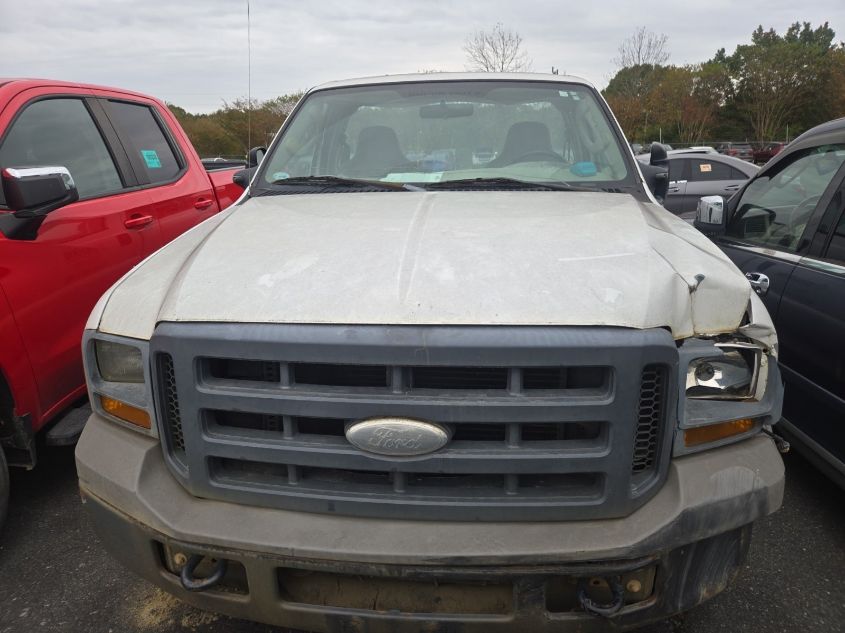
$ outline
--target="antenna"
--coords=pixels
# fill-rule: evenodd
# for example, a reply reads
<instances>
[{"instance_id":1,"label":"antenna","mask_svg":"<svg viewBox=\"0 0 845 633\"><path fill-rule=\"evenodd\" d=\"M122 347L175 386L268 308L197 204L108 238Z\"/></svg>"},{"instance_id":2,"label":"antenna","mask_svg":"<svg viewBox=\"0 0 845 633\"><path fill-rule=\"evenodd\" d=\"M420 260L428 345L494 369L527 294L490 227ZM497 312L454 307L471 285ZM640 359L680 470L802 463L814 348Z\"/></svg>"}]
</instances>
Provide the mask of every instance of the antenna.
<instances>
[{"instance_id":1,"label":"antenna","mask_svg":"<svg viewBox=\"0 0 845 633\"><path fill-rule=\"evenodd\" d=\"M251 111L252 107L251 92L251 50L250 5L250 0L246 0L247 12L247 31L248 65L248 98L247 109L248 131L248 145L247 149L248 153L252 147L251 138Z\"/></svg>"}]
</instances>

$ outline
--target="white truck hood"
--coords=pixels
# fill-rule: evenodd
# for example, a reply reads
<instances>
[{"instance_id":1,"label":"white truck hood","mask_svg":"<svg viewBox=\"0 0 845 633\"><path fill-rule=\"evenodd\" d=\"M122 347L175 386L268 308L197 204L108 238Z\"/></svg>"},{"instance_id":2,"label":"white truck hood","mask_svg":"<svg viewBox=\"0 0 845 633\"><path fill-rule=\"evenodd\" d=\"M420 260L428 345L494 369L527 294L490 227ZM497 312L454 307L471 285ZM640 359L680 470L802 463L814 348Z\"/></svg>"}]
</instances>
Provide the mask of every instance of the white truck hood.
<instances>
[{"instance_id":1,"label":"white truck hood","mask_svg":"<svg viewBox=\"0 0 845 633\"><path fill-rule=\"evenodd\" d=\"M750 284L719 249L696 230L657 205L640 203L627 194L559 192L458 192L446 191L318 194L258 197L217 215L151 256L114 286L96 307L88 326L115 334L148 340L159 321L341 324L607 325L637 328L668 327L675 338L735 331L749 304Z\"/></svg>"}]
</instances>

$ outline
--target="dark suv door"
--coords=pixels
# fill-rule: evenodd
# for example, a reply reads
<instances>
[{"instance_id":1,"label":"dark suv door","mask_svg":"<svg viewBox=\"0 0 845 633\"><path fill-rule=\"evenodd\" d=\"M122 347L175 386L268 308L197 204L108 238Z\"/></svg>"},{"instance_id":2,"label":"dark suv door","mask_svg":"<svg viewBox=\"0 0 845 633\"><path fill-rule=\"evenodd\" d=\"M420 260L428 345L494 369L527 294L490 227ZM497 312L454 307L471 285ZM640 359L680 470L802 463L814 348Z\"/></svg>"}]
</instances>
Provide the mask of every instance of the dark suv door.
<instances>
[{"instance_id":1,"label":"dark suv door","mask_svg":"<svg viewBox=\"0 0 845 633\"><path fill-rule=\"evenodd\" d=\"M845 488L845 202L845 180L842 180L824 213L812 240L809 254L798 262L788 282L781 303L778 324L781 339L782 372L789 387L784 406L784 426L800 450L804 449L830 475Z\"/></svg>"},{"instance_id":2,"label":"dark suv door","mask_svg":"<svg viewBox=\"0 0 845 633\"><path fill-rule=\"evenodd\" d=\"M845 143L806 146L791 153L755 178L730 205L727 232L718 243L739 268L754 280L776 326L780 348L779 360L786 386L784 407L785 429L814 459L845 484L845 215Z\"/></svg>"}]
</instances>

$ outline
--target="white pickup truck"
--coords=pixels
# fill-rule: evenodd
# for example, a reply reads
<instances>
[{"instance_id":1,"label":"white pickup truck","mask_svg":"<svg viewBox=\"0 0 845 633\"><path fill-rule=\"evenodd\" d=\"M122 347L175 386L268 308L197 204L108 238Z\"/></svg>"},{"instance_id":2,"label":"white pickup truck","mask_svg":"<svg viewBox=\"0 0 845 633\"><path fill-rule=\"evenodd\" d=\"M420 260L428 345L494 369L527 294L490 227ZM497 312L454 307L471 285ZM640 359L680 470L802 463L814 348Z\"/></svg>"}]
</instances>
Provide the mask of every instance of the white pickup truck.
<instances>
[{"instance_id":1,"label":"white pickup truck","mask_svg":"<svg viewBox=\"0 0 845 633\"><path fill-rule=\"evenodd\" d=\"M736 267L705 236L655 203L667 181L659 166L639 165L597 89L579 78L528 74L431 74L373 78L325 84L308 92L280 131L239 203L170 243L128 274L103 297L89 319L82 346L93 412L76 451L81 490L103 544L132 570L194 605L244 618L314 631L584 631L632 628L689 608L721 591L745 561L753 522L781 506L784 466L767 430L780 416L782 394L775 333L768 313ZM653 148L653 164L666 158L662 148Z\"/></svg>"}]
</instances>

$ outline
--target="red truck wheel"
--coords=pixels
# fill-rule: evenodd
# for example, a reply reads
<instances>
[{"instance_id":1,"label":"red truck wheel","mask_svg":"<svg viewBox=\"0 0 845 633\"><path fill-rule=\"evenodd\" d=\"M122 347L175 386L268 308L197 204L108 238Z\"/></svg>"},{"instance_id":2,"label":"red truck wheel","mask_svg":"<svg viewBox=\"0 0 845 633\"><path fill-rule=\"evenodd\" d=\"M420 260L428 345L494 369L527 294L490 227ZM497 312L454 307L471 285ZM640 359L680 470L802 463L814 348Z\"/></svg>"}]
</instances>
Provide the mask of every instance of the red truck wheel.
<instances>
[{"instance_id":1,"label":"red truck wheel","mask_svg":"<svg viewBox=\"0 0 845 633\"><path fill-rule=\"evenodd\" d=\"M4 452L2 448L0 448L0 529L1 531L5 522L7 510L10 484L7 464Z\"/></svg>"}]
</instances>

